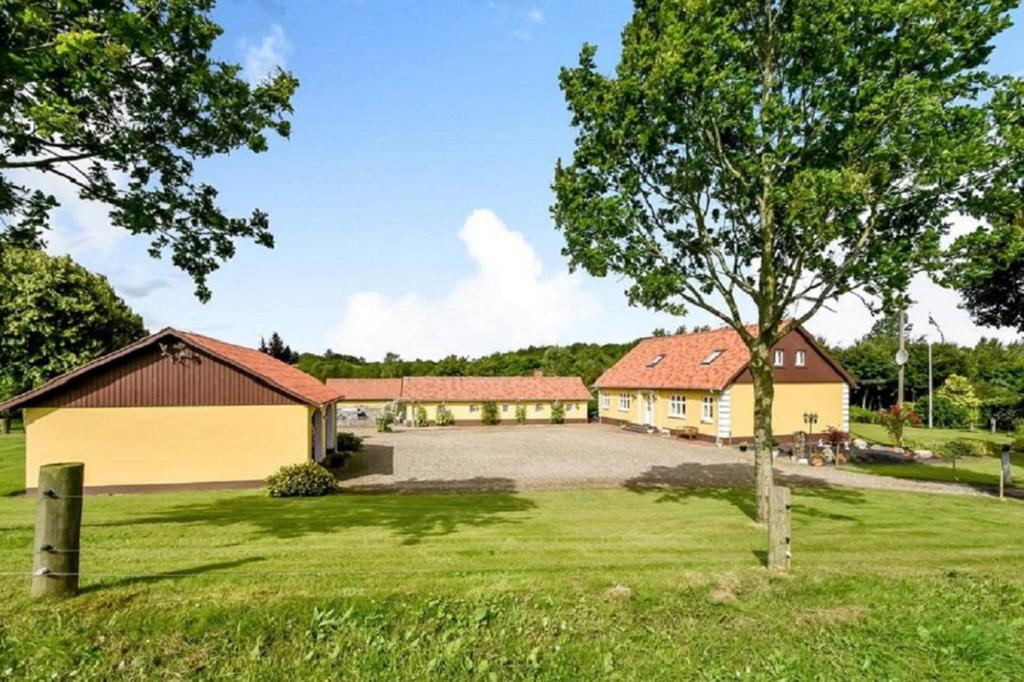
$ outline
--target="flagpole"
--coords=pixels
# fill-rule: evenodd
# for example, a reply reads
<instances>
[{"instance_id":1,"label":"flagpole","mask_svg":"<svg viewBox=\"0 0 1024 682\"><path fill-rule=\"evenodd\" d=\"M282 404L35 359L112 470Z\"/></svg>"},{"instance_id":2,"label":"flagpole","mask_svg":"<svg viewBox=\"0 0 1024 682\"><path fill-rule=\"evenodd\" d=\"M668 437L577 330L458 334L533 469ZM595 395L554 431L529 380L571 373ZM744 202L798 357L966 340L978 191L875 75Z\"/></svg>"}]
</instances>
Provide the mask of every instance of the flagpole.
<instances>
[{"instance_id":1,"label":"flagpole","mask_svg":"<svg viewBox=\"0 0 1024 682\"><path fill-rule=\"evenodd\" d=\"M929 397L928 406L928 428L933 429L933 373L932 350L932 342L929 334L928 349L928 393Z\"/></svg>"}]
</instances>

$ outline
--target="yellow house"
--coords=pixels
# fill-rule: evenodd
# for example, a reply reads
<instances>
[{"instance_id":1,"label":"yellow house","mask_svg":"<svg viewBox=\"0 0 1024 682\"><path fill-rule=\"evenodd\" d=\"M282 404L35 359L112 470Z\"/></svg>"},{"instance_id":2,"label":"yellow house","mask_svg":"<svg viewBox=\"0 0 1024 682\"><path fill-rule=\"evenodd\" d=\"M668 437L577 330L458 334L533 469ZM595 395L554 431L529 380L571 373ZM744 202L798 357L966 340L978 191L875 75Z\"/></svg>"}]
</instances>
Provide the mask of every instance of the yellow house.
<instances>
[{"instance_id":1,"label":"yellow house","mask_svg":"<svg viewBox=\"0 0 1024 682\"><path fill-rule=\"evenodd\" d=\"M706 332L650 338L642 341L597 379L599 420L603 423L637 425L652 430L692 436L713 442L730 443L753 438L753 385L749 367L750 356L738 333L730 327ZM849 433L849 389L855 382L845 369L804 330L796 327L770 350L775 382L773 413L773 435L785 441L798 431L820 433L830 428Z\"/></svg>"},{"instance_id":2,"label":"yellow house","mask_svg":"<svg viewBox=\"0 0 1024 682\"><path fill-rule=\"evenodd\" d=\"M66 461L85 462L85 488L91 492L118 491L142 488L159 489L256 486L282 465L323 459L335 447L334 402L338 393L304 372L255 350L168 328L76 369L0 405L0 410L23 409L26 438L26 489L35 489L40 465Z\"/></svg>"},{"instance_id":3,"label":"yellow house","mask_svg":"<svg viewBox=\"0 0 1024 682\"><path fill-rule=\"evenodd\" d=\"M562 404L565 423L587 422L587 404L592 396L579 377L548 377L537 371L532 377L407 377L400 379L327 379L328 386L345 396L337 403L338 409L361 408L371 411L394 405L402 421L412 423L420 406L424 409L429 424L436 424L439 407L443 405L451 414L455 425L480 425L484 402L494 402L498 409L499 422L516 423L517 407L525 410L526 423L550 423L553 406L556 402Z\"/></svg>"},{"instance_id":4,"label":"yellow house","mask_svg":"<svg viewBox=\"0 0 1024 682\"><path fill-rule=\"evenodd\" d=\"M388 406L393 405L400 399L403 380L399 378L329 378L325 381L329 387L345 397L336 403L338 410L362 409L368 412L378 412Z\"/></svg>"}]
</instances>

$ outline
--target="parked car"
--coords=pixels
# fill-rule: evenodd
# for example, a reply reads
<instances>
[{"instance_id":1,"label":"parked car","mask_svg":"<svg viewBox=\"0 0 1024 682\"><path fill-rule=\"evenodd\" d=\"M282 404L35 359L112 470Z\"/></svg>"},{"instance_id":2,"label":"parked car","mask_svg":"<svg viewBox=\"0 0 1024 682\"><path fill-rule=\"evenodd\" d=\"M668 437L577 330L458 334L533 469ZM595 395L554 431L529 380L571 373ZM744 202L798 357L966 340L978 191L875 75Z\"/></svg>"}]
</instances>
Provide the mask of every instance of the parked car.
<instances>
[{"instance_id":1,"label":"parked car","mask_svg":"<svg viewBox=\"0 0 1024 682\"><path fill-rule=\"evenodd\" d=\"M337 415L338 421L349 421L369 418L366 410L360 407L346 407L338 410Z\"/></svg>"}]
</instances>

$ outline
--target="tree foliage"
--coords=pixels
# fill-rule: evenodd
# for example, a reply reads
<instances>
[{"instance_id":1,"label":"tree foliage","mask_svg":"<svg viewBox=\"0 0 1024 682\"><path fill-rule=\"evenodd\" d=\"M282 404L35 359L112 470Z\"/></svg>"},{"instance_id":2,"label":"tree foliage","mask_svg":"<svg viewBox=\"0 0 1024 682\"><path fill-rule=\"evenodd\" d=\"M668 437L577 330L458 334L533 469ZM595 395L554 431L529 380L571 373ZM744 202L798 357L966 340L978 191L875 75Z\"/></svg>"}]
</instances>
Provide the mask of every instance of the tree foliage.
<instances>
[{"instance_id":1,"label":"tree foliage","mask_svg":"<svg viewBox=\"0 0 1024 682\"><path fill-rule=\"evenodd\" d=\"M16 395L147 335L142 321L114 291L105 278L90 272L67 257L52 257L41 251L7 248L0 252L0 400Z\"/></svg>"},{"instance_id":2,"label":"tree foliage","mask_svg":"<svg viewBox=\"0 0 1024 682\"><path fill-rule=\"evenodd\" d=\"M170 251L172 263L193 277L200 300L209 299L208 276L235 253L235 240L245 237L270 248L273 244L267 214L257 209L248 218L227 216L217 205L217 189L195 178L195 161L241 149L259 153L268 149L267 133L289 136L288 116L298 80L281 70L254 86L240 77L240 66L211 58L212 45L223 30L210 18L214 0L6 0L0 4L0 213L4 227L0 232L0 244L25 247L42 245L49 214L58 205L51 193L37 189L45 176L71 184L82 198L108 204L112 222L133 234L151 237L150 253L154 258Z\"/></svg>"},{"instance_id":3,"label":"tree foliage","mask_svg":"<svg viewBox=\"0 0 1024 682\"><path fill-rule=\"evenodd\" d=\"M996 226L991 229L979 229L956 240L948 254L949 262L944 283L958 290L963 298L963 305L979 325L1013 327L1024 334L1024 212L1021 217L1012 222Z\"/></svg>"},{"instance_id":4,"label":"tree foliage","mask_svg":"<svg viewBox=\"0 0 1024 682\"><path fill-rule=\"evenodd\" d=\"M560 80L578 134L571 163L556 166L554 217L572 266L598 276L625 275L629 302L676 314L699 307L734 327L750 350L755 396L759 518L764 518L771 473L768 463L773 387L768 351L788 330L787 318L800 325L835 297L854 292L873 306L902 299L915 271L936 269L950 213L985 217L994 198L1015 190L1014 174L997 172L1011 158L1019 121L1006 114L1017 81L985 72L994 37L1009 26L1008 12L1017 0L819 0L696 2L639 0L623 34L622 54L613 76L598 70L595 46L584 45L577 67L563 69ZM745 310L756 310L757 330L746 327Z\"/></svg>"},{"instance_id":5,"label":"tree foliage","mask_svg":"<svg viewBox=\"0 0 1024 682\"><path fill-rule=\"evenodd\" d=\"M258 349L262 352L267 354L283 362L290 364L294 364L298 361L300 356L297 352L293 351L289 345L285 344L278 332L274 331L271 335L269 342L261 337Z\"/></svg>"}]
</instances>

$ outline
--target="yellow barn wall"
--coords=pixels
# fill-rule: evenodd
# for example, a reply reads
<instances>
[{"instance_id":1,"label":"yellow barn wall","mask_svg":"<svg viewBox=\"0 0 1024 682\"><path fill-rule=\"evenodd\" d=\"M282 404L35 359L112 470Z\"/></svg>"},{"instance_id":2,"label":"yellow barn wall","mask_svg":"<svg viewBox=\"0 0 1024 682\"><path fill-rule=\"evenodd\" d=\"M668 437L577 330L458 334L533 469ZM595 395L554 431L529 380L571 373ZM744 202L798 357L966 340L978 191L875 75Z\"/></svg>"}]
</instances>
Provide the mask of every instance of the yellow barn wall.
<instances>
[{"instance_id":1,"label":"yellow barn wall","mask_svg":"<svg viewBox=\"0 0 1024 682\"><path fill-rule=\"evenodd\" d=\"M639 414L639 410L638 391L629 389L611 389L607 390L601 390L598 402L598 411L600 417L626 421L633 423L640 423ZM630 409L625 411L619 409L620 396L623 394L630 394L632 398ZM606 410L603 404L603 396L607 396L609 400L608 408Z\"/></svg>"},{"instance_id":2,"label":"yellow barn wall","mask_svg":"<svg viewBox=\"0 0 1024 682\"><path fill-rule=\"evenodd\" d=\"M86 486L138 485L259 480L285 465L309 460L311 448L310 419L314 408L303 405L269 406L90 408L29 408L25 410L26 446L26 488L36 488L39 465L76 460L85 463L85 482Z\"/></svg>"},{"instance_id":3,"label":"yellow barn wall","mask_svg":"<svg viewBox=\"0 0 1024 682\"><path fill-rule=\"evenodd\" d=\"M773 408L773 433L777 435L790 435L795 432L808 430L802 415L806 412L817 412L819 421L814 425L814 433L820 433L831 427L841 429L843 422L843 383L800 383L796 384L776 384ZM733 438L753 438L753 384L733 384L731 388L731 432Z\"/></svg>"},{"instance_id":4,"label":"yellow barn wall","mask_svg":"<svg viewBox=\"0 0 1024 682\"><path fill-rule=\"evenodd\" d=\"M452 414L456 422L479 422L481 418L482 402L444 402L445 406ZM550 420L551 414L551 402L538 401L530 402L522 401L526 408L526 419L531 420ZM565 408L565 419L586 419L586 403L582 401L568 401L562 403ZM408 402L407 407L407 418L414 418L417 406L421 405L426 409L428 421L432 422L436 421L438 402L426 402L420 403ZM515 422L516 407L518 403L495 401L498 408L498 417L503 422ZM469 409L474 405L478 406L480 410L473 412ZM507 410L503 410L503 406L507 406ZM541 409L537 409L538 404Z\"/></svg>"}]
</instances>

